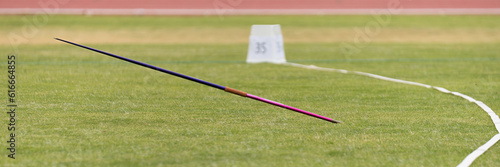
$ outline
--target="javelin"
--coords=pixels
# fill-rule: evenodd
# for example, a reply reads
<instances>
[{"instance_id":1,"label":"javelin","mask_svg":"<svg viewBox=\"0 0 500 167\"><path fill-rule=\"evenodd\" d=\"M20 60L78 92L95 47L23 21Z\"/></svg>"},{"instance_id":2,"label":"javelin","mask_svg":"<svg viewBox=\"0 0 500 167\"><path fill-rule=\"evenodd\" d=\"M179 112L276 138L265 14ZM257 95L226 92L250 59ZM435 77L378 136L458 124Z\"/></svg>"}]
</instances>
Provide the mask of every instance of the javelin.
<instances>
[{"instance_id":1,"label":"javelin","mask_svg":"<svg viewBox=\"0 0 500 167\"><path fill-rule=\"evenodd\" d=\"M135 64L145 67L172 75L192 81L202 84L228 92L263 102L280 107L284 108L317 118L334 123L344 123L339 121L303 110L289 106L276 102L263 98L241 91L231 88L219 85L202 80L182 74L161 68L144 63L134 60L123 57L113 54L95 49L75 43L61 39L55 38L57 40L70 44L87 49L93 51L113 57L119 59Z\"/></svg>"}]
</instances>

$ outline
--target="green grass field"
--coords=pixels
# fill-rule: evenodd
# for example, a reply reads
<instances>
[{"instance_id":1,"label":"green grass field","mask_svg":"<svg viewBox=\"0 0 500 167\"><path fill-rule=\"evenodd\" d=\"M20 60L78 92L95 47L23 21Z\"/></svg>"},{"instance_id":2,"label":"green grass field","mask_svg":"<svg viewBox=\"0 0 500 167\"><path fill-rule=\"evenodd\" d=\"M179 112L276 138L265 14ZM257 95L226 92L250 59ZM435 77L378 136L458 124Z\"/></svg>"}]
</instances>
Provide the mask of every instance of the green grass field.
<instances>
[{"instance_id":1,"label":"green grass field","mask_svg":"<svg viewBox=\"0 0 500 167\"><path fill-rule=\"evenodd\" d=\"M0 130L1 151L0 166L456 166L468 155L498 133L488 115L476 105L461 98L430 89L384 81L357 75L309 70L283 65L245 63L251 24L281 24L284 33L286 55L289 62L365 72L442 87L465 94L485 103L498 114L500 110L500 16L390 16L390 22L370 37L370 42L359 43L360 52L347 55L341 50L342 43L352 43L356 34L355 29L365 27L367 23L374 20L374 16L241 16L203 17L49 16L46 22L35 26L36 33L22 35L33 16L0 16L0 35L7 37L0 41L0 53L5 55L0 67L6 71L1 75L7 83L7 54L17 55L17 78L16 159L7 158L8 123L6 85L0 89L4 93L1 118L3 126ZM56 41L52 37L58 37L79 43L250 93L345 122L345 124L333 124L263 103L244 98L85 50ZM500 166L500 146L496 144L474 162L472 166ZM14 52L10 39L12 34L19 34L24 39Z\"/></svg>"}]
</instances>

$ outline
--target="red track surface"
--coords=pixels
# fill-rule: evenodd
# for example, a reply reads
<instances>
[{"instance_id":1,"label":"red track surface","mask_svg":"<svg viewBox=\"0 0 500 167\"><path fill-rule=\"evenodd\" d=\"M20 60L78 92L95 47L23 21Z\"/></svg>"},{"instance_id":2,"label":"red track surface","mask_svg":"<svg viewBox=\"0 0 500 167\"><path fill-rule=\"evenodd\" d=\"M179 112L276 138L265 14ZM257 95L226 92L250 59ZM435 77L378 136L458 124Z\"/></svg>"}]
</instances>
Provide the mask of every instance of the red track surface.
<instances>
[{"instance_id":1,"label":"red track surface","mask_svg":"<svg viewBox=\"0 0 500 167\"><path fill-rule=\"evenodd\" d=\"M439 8L443 9L454 8L460 8L464 9L473 8L500 8L500 0L84 0L0 0L0 10L3 8L41 8L48 7L65 8L69 9L74 8L85 9L135 9L139 8L144 9L215 9L219 8L244 9L380 9L389 8L393 5L399 5L403 9L417 9L422 8L426 9Z\"/></svg>"}]
</instances>

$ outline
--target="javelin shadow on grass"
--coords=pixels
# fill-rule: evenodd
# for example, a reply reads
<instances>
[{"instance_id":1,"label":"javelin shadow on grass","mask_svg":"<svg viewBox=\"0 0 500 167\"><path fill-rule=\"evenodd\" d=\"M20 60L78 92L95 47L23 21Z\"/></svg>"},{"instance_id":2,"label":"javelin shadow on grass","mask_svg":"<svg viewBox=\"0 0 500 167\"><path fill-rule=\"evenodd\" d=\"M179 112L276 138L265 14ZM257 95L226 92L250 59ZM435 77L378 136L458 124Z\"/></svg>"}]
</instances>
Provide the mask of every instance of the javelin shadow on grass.
<instances>
[{"instance_id":1,"label":"javelin shadow on grass","mask_svg":"<svg viewBox=\"0 0 500 167\"><path fill-rule=\"evenodd\" d=\"M58 38L54 38L57 40L70 44L87 49L93 51L113 57L119 59L135 64L145 67L172 75L192 81L202 84L228 92L263 102L280 107L284 108L317 118L334 123L344 123L339 121L303 110L289 106L276 102L263 98L241 91L231 88L219 85L202 80L192 77L171 71L161 68L144 63L130 59L106 52L95 49Z\"/></svg>"}]
</instances>

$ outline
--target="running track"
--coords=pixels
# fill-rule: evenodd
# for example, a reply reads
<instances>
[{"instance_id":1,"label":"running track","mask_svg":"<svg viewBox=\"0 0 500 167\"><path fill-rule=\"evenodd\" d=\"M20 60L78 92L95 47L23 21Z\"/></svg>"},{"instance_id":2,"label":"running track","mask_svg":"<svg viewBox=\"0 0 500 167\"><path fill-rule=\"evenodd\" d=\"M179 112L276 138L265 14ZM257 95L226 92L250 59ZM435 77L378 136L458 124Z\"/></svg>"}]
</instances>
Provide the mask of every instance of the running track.
<instances>
[{"instance_id":1,"label":"running track","mask_svg":"<svg viewBox=\"0 0 500 167\"><path fill-rule=\"evenodd\" d=\"M135 14L158 15L199 15L232 14L371 14L372 10L391 9L402 9L395 13L390 14L500 14L500 0L268 0L141 0L91 0L87 1L75 0L0 0L0 14L23 14L38 13L61 14Z\"/></svg>"}]
</instances>

